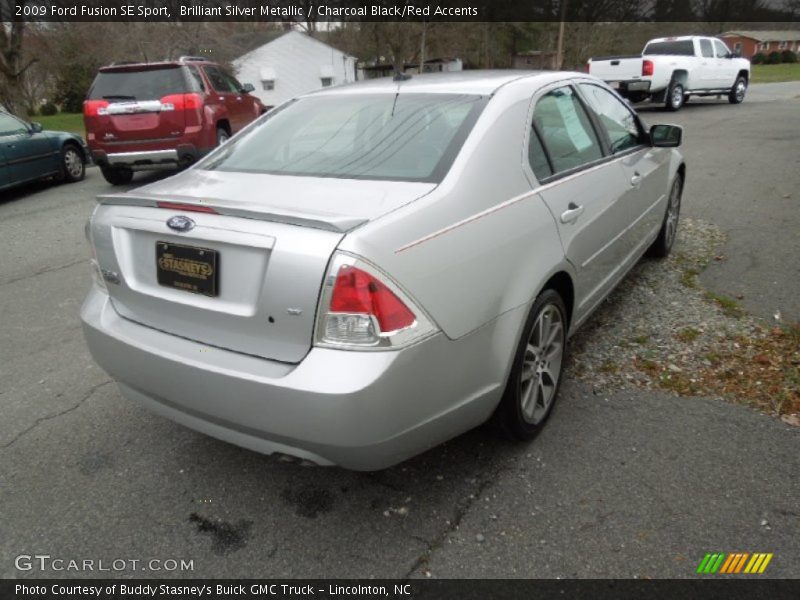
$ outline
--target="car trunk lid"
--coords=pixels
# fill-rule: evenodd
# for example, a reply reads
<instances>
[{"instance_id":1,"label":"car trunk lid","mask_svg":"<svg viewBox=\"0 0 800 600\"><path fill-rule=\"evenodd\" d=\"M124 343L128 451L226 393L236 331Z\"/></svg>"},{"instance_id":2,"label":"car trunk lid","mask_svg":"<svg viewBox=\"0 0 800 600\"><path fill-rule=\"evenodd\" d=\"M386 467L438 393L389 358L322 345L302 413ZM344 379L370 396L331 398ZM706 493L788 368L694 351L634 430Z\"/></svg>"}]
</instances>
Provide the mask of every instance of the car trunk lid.
<instances>
[{"instance_id":1,"label":"car trunk lid","mask_svg":"<svg viewBox=\"0 0 800 600\"><path fill-rule=\"evenodd\" d=\"M300 362L311 347L317 301L330 257L346 232L428 192L436 185L344 180L313 181L303 178L191 170L170 179L124 194L101 196L91 226L92 241L115 309L122 316L157 329L209 345L209 352L217 347L290 363Z\"/></svg>"}]
</instances>

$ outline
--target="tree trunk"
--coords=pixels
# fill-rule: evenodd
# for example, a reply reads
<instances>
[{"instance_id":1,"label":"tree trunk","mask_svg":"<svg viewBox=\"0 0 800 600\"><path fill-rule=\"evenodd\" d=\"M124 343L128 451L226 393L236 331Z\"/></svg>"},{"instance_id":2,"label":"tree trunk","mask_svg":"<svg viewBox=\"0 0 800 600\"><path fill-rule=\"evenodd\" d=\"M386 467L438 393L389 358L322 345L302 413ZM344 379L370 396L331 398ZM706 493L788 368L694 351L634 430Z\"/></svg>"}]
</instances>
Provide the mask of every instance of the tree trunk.
<instances>
[{"instance_id":1,"label":"tree trunk","mask_svg":"<svg viewBox=\"0 0 800 600\"><path fill-rule=\"evenodd\" d=\"M28 108L25 96L23 82L25 72L34 61L30 61L27 65L23 65L22 46L25 29L25 21L12 21L9 28L6 23L0 24L0 101L8 111L23 119L28 120Z\"/></svg>"}]
</instances>

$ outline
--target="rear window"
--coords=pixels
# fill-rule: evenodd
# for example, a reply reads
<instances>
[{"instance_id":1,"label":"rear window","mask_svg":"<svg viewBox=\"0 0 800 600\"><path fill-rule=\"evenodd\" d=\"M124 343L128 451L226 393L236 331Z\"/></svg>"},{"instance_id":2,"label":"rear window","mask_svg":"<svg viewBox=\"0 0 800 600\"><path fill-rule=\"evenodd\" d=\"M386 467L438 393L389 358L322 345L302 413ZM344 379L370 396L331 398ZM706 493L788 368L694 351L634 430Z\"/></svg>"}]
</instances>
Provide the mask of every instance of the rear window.
<instances>
[{"instance_id":1,"label":"rear window","mask_svg":"<svg viewBox=\"0 0 800 600\"><path fill-rule=\"evenodd\" d=\"M643 55L676 55L695 56L693 40L682 40L680 41L672 41L654 42L647 45L644 50Z\"/></svg>"},{"instance_id":2,"label":"rear window","mask_svg":"<svg viewBox=\"0 0 800 600\"><path fill-rule=\"evenodd\" d=\"M437 182L444 177L486 102L484 97L473 95L386 93L382 94L330 94L302 98L274 112L244 136L235 138L198 166L204 169L305 176L362 179Z\"/></svg>"},{"instance_id":3,"label":"rear window","mask_svg":"<svg viewBox=\"0 0 800 600\"><path fill-rule=\"evenodd\" d=\"M159 99L167 95L194 91L181 67L180 66L154 69L145 69L138 71L103 71L99 72L89 92L88 99L115 99L148 100Z\"/></svg>"}]
</instances>

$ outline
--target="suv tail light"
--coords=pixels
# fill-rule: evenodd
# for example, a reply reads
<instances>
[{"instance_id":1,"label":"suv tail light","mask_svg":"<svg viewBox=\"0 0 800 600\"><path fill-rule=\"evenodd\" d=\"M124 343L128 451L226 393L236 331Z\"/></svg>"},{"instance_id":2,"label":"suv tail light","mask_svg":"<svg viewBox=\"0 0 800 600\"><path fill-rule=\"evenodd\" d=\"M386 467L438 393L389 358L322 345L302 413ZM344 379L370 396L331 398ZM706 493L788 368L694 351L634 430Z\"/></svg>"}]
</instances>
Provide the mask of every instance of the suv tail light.
<instances>
[{"instance_id":1,"label":"suv tail light","mask_svg":"<svg viewBox=\"0 0 800 600\"><path fill-rule=\"evenodd\" d=\"M653 61L649 60L643 60L642 65L642 76L652 76L654 72L654 65Z\"/></svg>"},{"instance_id":2,"label":"suv tail light","mask_svg":"<svg viewBox=\"0 0 800 600\"><path fill-rule=\"evenodd\" d=\"M86 100L83 105L84 109L84 115L87 117L107 115L107 107L109 106L109 102L105 100Z\"/></svg>"},{"instance_id":3,"label":"suv tail light","mask_svg":"<svg viewBox=\"0 0 800 600\"><path fill-rule=\"evenodd\" d=\"M345 254L336 253L324 281L316 324L315 345L327 347L348 347L354 349L391 349L404 346L434 333L436 329L429 318L392 282L375 268L361 260Z\"/></svg>"},{"instance_id":4,"label":"suv tail light","mask_svg":"<svg viewBox=\"0 0 800 600\"><path fill-rule=\"evenodd\" d=\"M202 97L196 93L188 93L184 94L176 94L165 96L160 99L162 111L183 110L196 110L202 107Z\"/></svg>"}]
</instances>

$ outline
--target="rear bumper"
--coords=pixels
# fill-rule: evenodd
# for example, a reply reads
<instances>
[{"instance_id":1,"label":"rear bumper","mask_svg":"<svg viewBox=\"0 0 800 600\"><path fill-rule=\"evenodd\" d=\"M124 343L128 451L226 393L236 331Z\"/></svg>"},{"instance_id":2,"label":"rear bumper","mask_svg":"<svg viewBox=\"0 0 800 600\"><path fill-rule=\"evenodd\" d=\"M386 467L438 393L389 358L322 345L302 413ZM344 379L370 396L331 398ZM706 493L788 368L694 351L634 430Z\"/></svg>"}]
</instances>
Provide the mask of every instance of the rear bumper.
<instances>
[{"instance_id":1,"label":"rear bumper","mask_svg":"<svg viewBox=\"0 0 800 600\"><path fill-rule=\"evenodd\" d=\"M651 81L647 80L624 80L622 81L618 81L610 82L609 84L620 92L623 96L629 93L649 93L651 89Z\"/></svg>"},{"instance_id":2,"label":"rear bumper","mask_svg":"<svg viewBox=\"0 0 800 600\"><path fill-rule=\"evenodd\" d=\"M173 168L185 164L190 164L199 158L200 154L196 147L188 144L184 144L172 149L135 151L131 152L107 152L103 150L96 150L92 153L95 161L99 166L126 167L135 170L142 170L164 168Z\"/></svg>"},{"instance_id":3,"label":"rear bumper","mask_svg":"<svg viewBox=\"0 0 800 600\"><path fill-rule=\"evenodd\" d=\"M335 464L355 470L374 470L389 467L486 421L499 400L505 378L507 357L496 349L512 344L517 325L512 313L460 340L453 342L440 333L404 350L385 352L358 352L313 348L300 364L291 365L210 347L145 327L117 315L107 294L94 286L80 313L88 346L97 363L119 382L121 393L162 415L198 431L262 453L284 453L322 464Z\"/></svg>"}]
</instances>

